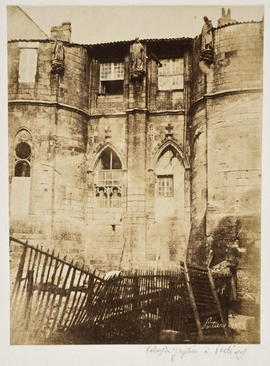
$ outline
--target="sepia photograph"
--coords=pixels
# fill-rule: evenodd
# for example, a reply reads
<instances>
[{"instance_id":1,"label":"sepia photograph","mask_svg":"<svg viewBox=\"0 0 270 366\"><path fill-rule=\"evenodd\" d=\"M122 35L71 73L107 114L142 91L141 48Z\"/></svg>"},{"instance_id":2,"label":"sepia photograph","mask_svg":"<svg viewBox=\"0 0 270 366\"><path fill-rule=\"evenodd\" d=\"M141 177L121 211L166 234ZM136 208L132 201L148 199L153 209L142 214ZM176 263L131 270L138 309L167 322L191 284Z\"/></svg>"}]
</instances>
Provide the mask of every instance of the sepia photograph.
<instances>
[{"instance_id":1,"label":"sepia photograph","mask_svg":"<svg viewBox=\"0 0 270 366\"><path fill-rule=\"evenodd\" d=\"M264 6L246 4L241 6L213 5L198 6L180 5L94 6L43 5L7 5L7 40L9 232L10 340L10 345L134 345L261 344L261 185L263 88Z\"/></svg>"}]
</instances>

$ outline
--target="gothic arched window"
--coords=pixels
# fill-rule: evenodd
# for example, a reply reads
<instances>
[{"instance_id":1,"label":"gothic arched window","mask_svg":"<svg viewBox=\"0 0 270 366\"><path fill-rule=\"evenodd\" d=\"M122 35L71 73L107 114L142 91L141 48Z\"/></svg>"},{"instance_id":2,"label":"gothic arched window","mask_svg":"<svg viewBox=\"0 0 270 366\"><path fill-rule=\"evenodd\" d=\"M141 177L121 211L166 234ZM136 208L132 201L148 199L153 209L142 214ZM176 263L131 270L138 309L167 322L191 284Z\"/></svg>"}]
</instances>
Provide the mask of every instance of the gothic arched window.
<instances>
[{"instance_id":1,"label":"gothic arched window","mask_svg":"<svg viewBox=\"0 0 270 366\"><path fill-rule=\"evenodd\" d=\"M14 176L17 177L30 177L31 175L31 170L30 166L31 160L31 155L32 151L31 146L31 135L27 130L23 129L22 128L17 134L15 138L15 163Z\"/></svg>"},{"instance_id":2,"label":"gothic arched window","mask_svg":"<svg viewBox=\"0 0 270 366\"><path fill-rule=\"evenodd\" d=\"M15 177L30 177L30 166L28 162L24 161L18 161L15 166Z\"/></svg>"},{"instance_id":3,"label":"gothic arched window","mask_svg":"<svg viewBox=\"0 0 270 366\"><path fill-rule=\"evenodd\" d=\"M28 215L30 210L30 199L31 171L32 149L32 137L30 132L26 128L21 128L16 134L14 139L13 156L13 162L11 187L10 202L10 216L19 218L24 217Z\"/></svg>"},{"instance_id":4,"label":"gothic arched window","mask_svg":"<svg viewBox=\"0 0 270 366\"><path fill-rule=\"evenodd\" d=\"M96 167L97 175L96 194L97 202L97 206L101 208L121 208L121 190L122 168L122 164L120 159L114 150L108 147L101 152Z\"/></svg>"},{"instance_id":5,"label":"gothic arched window","mask_svg":"<svg viewBox=\"0 0 270 366\"><path fill-rule=\"evenodd\" d=\"M107 170L122 169L122 165L120 160L116 153L110 148L108 146L101 154L98 163L98 169L103 170Z\"/></svg>"}]
</instances>

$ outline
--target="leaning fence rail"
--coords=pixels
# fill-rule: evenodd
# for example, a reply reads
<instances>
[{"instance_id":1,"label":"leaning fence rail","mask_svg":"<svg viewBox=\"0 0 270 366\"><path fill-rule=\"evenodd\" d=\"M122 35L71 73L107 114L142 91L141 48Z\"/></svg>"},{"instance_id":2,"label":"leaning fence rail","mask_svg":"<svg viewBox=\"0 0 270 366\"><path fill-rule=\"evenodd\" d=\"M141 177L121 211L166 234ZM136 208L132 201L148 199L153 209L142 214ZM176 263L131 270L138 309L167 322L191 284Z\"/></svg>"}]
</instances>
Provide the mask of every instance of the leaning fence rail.
<instances>
[{"instance_id":1,"label":"leaning fence rail","mask_svg":"<svg viewBox=\"0 0 270 366\"><path fill-rule=\"evenodd\" d=\"M146 343L148 334L154 344L159 341L158 336L162 330L169 329L180 333L184 340L202 341L212 334L228 336L228 313L230 285L230 277L213 278L210 270L206 268L194 267L181 263L177 272L140 270L120 273L106 279L97 270L93 271L72 261L68 262L66 257L62 259L52 251L28 244L14 238L10 238L11 254L11 343L18 344L44 343L56 333L63 333L79 329L87 329L100 339L95 338L91 342L128 343Z\"/></svg>"},{"instance_id":2,"label":"leaning fence rail","mask_svg":"<svg viewBox=\"0 0 270 366\"><path fill-rule=\"evenodd\" d=\"M46 251L41 247L35 247L14 238L10 238L11 245L18 245L16 249L13 248L14 253L11 260L11 286L12 290L11 295L11 342L16 344L21 342L26 343L40 341L47 338L57 330L65 330L80 323L89 292L94 290L102 280L101 275L98 276L83 266L80 266L72 261L69 263L66 258L62 259L52 251Z\"/></svg>"}]
</instances>

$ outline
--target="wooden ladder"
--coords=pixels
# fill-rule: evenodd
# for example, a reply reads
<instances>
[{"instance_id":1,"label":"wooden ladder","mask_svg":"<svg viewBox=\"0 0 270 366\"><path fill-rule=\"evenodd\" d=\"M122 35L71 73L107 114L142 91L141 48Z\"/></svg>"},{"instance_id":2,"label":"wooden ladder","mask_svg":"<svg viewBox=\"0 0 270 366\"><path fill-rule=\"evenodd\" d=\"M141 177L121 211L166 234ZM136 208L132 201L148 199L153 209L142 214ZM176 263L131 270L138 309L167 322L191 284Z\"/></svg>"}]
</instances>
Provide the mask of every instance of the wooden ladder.
<instances>
[{"instance_id":1,"label":"wooden ladder","mask_svg":"<svg viewBox=\"0 0 270 366\"><path fill-rule=\"evenodd\" d=\"M200 314L196 301L190 277L190 269L185 262L180 263L183 265L186 284L187 289L190 303L193 313L197 329L198 335L198 340L199 342L204 340L205 336L203 332L203 328L201 323ZM214 300L215 306L219 316L222 327L224 334L226 340L229 336L228 331L227 324L224 319L220 302L216 289L213 277L210 268L205 269L200 267L195 267L194 265L194 269L199 270L205 273L207 272L208 284L210 287L212 295Z\"/></svg>"}]
</instances>

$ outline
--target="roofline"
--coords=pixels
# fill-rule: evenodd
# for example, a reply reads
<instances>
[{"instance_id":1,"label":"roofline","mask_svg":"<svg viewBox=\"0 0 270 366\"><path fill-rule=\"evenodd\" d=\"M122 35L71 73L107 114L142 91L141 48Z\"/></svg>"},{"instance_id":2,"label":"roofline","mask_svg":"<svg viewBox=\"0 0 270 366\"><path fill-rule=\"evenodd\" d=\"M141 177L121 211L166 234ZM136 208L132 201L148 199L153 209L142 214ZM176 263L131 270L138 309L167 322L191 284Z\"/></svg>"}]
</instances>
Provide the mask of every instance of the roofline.
<instances>
[{"instance_id":1,"label":"roofline","mask_svg":"<svg viewBox=\"0 0 270 366\"><path fill-rule=\"evenodd\" d=\"M140 39L140 42L145 43L152 43L165 42L184 41L191 42L193 38L191 37L181 37L177 38L155 38L151 39L151 38L144 39ZM88 46L91 47L103 46L112 45L119 45L132 44L134 41L134 39L131 40L119 41L108 42L98 43L89 44Z\"/></svg>"},{"instance_id":2,"label":"roofline","mask_svg":"<svg viewBox=\"0 0 270 366\"><path fill-rule=\"evenodd\" d=\"M8 43L25 42L31 42L48 43L53 43L56 41L51 39L47 38L49 39L16 39L8 40ZM64 41L61 40L61 41L64 45L68 47L70 46L79 47L88 48L88 45L86 44L80 44Z\"/></svg>"},{"instance_id":3,"label":"roofline","mask_svg":"<svg viewBox=\"0 0 270 366\"><path fill-rule=\"evenodd\" d=\"M16 7L30 20L31 20L44 35L45 36L49 39L49 37L41 28L26 12L19 6L16 5L15 7Z\"/></svg>"},{"instance_id":4,"label":"roofline","mask_svg":"<svg viewBox=\"0 0 270 366\"><path fill-rule=\"evenodd\" d=\"M117 41L101 43L91 44L82 44L64 41L62 41L63 44L67 46L83 47L88 48L104 47L109 46L121 46L133 44L134 40L128 40L126 41ZM185 41L189 43L194 39L190 37L183 37L181 38L171 38L149 39L145 39L139 40L143 43L156 43L163 42L167 43L174 42L181 42ZM8 43L21 42L54 42L56 41L51 39L47 38L49 39L16 39L8 40Z\"/></svg>"},{"instance_id":5,"label":"roofline","mask_svg":"<svg viewBox=\"0 0 270 366\"><path fill-rule=\"evenodd\" d=\"M263 20L256 21L252 20L250 21L245 21L239 22L241 21L236 21L232 23L225 24L220 26L215 27L214 30L216 30L230 26L242 24L254 24L263 23Z\"/></svg>"},{"instance_id":6,"label":"roofline","mask_svg":"<svg viewBox=\"0 0 270 366\"><path fill-rule=\"evenodd\" d=\"M100 43L94 43L90 44L84 43L77 43L62 41L64 45L69 46L89 48L88 49L99 47L114 46L120 46L133 44L134 40L133 40L116 41ZM145 39L141 39L140 41L145 44L149 43L170 42L182 42L186 41L188 43L192 42L195 39L201 35L198 35L194 37L167 38ZM227 24L220 26L212 28L216 30L230 26L236 25L247 24L256 24L263 23L263 19L259 21L250 21L236 22ZM8 43L19 42L56 42L48 37L48 39L17 39L9 40ZM42 31L46 36L46 34Z\"/></svg>"}]
</instances>

